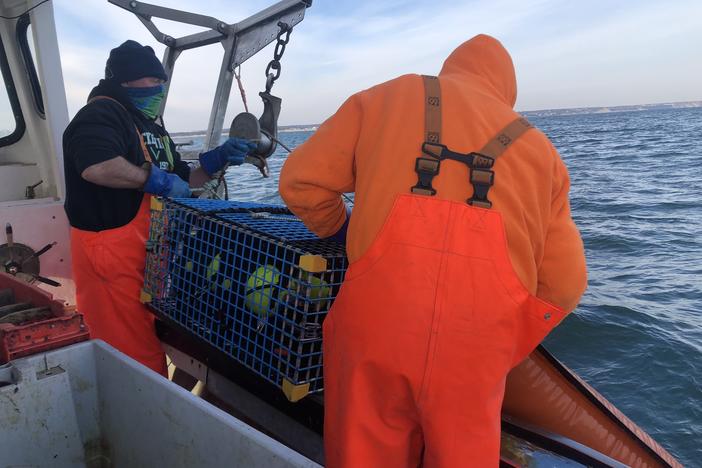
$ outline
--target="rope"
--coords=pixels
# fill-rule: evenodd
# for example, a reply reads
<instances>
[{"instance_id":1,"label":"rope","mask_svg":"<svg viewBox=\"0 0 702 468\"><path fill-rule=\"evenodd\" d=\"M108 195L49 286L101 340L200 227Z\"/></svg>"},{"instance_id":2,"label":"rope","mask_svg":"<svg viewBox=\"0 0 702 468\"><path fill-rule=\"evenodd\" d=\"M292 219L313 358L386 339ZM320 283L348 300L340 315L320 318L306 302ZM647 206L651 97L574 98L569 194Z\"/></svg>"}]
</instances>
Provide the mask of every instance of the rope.
<instances>
[{"instance_id":1,"label":"rope","mask_svg":"<svg viewBox=\"0 0 702 468\"><path fill-rule=\"evenodd\" d=\"M292 150L278 139L274 137L271 136L270 139L277 143L290 153L292 152Z\"/></svg>"},{"instance_id":2,"label":"rope","mask_svg":"<svg viewBox=\"0 0 702 468\"><path fill-rule=\"evenodd\" d=\"M242 100L244 105L245 110L247 113L249 112L247 102L246 95L241 79L241 67L239 64L233 71L233 73L237 81L237 82Z\"/></svg>"}]
</instances>

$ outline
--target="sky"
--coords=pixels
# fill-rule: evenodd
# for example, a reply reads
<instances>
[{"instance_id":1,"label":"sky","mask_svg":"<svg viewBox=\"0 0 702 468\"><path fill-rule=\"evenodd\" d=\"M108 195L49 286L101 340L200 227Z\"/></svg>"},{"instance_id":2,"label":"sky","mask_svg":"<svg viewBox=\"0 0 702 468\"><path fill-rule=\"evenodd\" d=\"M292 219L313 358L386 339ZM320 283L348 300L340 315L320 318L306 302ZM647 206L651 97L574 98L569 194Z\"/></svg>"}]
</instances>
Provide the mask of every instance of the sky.
<instances>
[{"instance_id":1,"label":"sky","mask_svg":"<svg viewBox=\"0 0 702 468\"><path fill-rule=\"evenodd\" d=\"M282 61L282 74L272 91L283 99L280 125L317 124L331 115L349 95L405 73L437 74L448 53L475 34L486 33L498 38L512 55L517 74L518 88L517 111L702 100L702 0L622 0L618 1L518 0L467 1L435 0L314 0L302 22L294 30ZM160 58L164 49L134 15L103 0L53 0L70 116L84 104L89 92L102 76L109 50L129 38L153 46ZM217 43L196 51L185 51L177 61L165 116L167 127L171 132L206 129L223 51ZM236 23L272 4L273 0L150 0L154 4L212 16L228 23ZM271 44L242 65L242 78L252 113L259 115L262 108L258 94L265 86L264 68L273 55ZM177 37L202 30L164 21L154 21L164 33ZM243 108L236 83L232 90L225 127Z\"/></svg>"}]
</instances>

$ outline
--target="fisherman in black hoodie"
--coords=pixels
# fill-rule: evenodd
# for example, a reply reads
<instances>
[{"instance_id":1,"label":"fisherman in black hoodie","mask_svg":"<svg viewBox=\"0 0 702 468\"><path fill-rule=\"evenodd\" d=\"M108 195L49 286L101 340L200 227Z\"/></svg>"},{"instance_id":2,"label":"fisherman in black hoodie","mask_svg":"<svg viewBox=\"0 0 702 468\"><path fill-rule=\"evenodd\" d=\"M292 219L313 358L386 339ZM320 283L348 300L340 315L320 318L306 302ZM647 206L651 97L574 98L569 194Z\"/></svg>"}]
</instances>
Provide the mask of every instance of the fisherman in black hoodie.
<instances>
[{"instance_id":1,"label":"fisherman in black hoodie","mask_svg":"<svg viewBox=\"0 0 702 468\"><path fill-rule=\"evenodd\" d=\"M154 331L154 317L138 299L142 285L145 259L145 243L148 233L150 196L190 197L190 188L200 187L228 164L240 165L255 145L242 139L230 139L220 146L200 155L200 167L192 170L180 157L158 114L164 94L164 83L168 78L152 48L130 40L111 51L105 70L105 77L91 92L86 106L78 112L65 131L63 138L66 197L65 208L71 227L72 257L78 309L84 314L93 338L101 339L159 373L166 375L165 357Z\"/></svg>"}]
</instances>

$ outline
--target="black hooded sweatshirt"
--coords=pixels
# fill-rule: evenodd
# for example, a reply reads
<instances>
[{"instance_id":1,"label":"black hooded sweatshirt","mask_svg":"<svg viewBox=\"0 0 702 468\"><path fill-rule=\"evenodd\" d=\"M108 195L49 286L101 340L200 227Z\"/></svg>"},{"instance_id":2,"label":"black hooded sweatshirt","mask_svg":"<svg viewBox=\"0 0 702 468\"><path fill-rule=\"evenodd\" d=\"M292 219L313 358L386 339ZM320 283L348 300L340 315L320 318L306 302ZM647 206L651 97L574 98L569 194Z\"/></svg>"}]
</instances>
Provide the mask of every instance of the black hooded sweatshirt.
<instances>
[{"instance_id":1,"label":"black hooded sweatshirt","mask_svg":"<svg viewBox=\"0 0 702 468\"><path fill-rule=\"evenodd\" d=\"M190 168L180 157L164 126L146 117L134 106L121 85L102 79L99 84L91 91L89 99L98 96L108 96L118 101L122 106L109 99L99 99L89 103L78 112L66 129L63 135L64 167L66 183L66 194L65 209L71 226L81 230L98 231L124 226L133 220L139 209L144 193L137 189L116 189L94 184L82 178L81 173L90 166L121 156L131 163L140 166L146 161L135 127L135 123L143 135L143 139L154 163L164 170L175 173L185 181L189 180Z\"/></svg>"}]
</instances>

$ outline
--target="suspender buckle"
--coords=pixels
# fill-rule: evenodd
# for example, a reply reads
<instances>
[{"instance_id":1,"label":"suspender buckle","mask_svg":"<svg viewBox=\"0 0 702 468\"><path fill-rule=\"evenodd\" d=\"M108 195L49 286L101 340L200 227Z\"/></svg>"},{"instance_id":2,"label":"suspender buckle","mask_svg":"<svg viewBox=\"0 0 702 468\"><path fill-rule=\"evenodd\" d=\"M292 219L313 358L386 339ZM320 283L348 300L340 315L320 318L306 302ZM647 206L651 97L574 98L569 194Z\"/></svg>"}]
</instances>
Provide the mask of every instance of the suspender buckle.
<instances>
[{"instance_id":1,"label":"suspender buckle","mask_svg":"<svg viewBox=\"0 0 702 468\"><path fill-rule=\"evenodd\" d=\"M447 148L445 145L433 142L425 141L422 145L422 152L426 155L438 159L443 159L443 155Z\"/></svg>"},{"instance_id":2,"label":"suspender buckle","mask_svg":"<svg viewBox=\"0 0 702 468\"><path fill-rule=\"evenodd\" d=\"M476 167L471 170L470 181L474 189L473 196L466 201L470 205L488 209L492 207L492 203L488 200L487 196L490 189L494 183L494 171L486 169L480 169ZM491 160L493 158L487 158Z\"/></svg>"},{"instance_id":3,"label":"suspender buckle","mask_svg":"<svg viewBox=\"0 0 702 468\"><path fill-rule=\"evenodd\" d=\"M467 199L467 203L472 206L486 209L490 209L492 207L492 203L488 200L483 201L471 199Z\"/></svg>"},{"instance_id":4,"label":"suspender buckle","mask_svg":"<svg viewBox=\"0 0 702 468\"><path fill-rule=\"evenodd\" d=\"M415 170L418 175L418 183L410 189L412 193L421 195L432 196L436 194L436 190L432 186L432 179L439 173L440 167L440 160L432 158L420 157L416 159Z\"/></svg>"},{"instance_id":5,"label":"suspender buckle","mask_svg":"<svg viewBox=\"0 0 702 468\"><path fill-rule=\"evenodd\" d=\"M470 180L473 185L482 185L490 187L494 184L494 179L495 175L494 171L490 170L483 169L473 168L470 175Z\"/></svg>"},{"instance_id":6,"label":"suspender buckle","mask_svg":"<svg viewBox=\"0 0 702 468\"><path fill-rule=\"evenodd\" d=\"M422 144L422 151L425 155L436 158L440 160L450 159L464 164L471 169L475 168L480 169L490 169L494 164L494 158L478 153L473 152L469 153L459 153L451 150L445 145L427 141Z\"/></svg>"}]
</instances>

